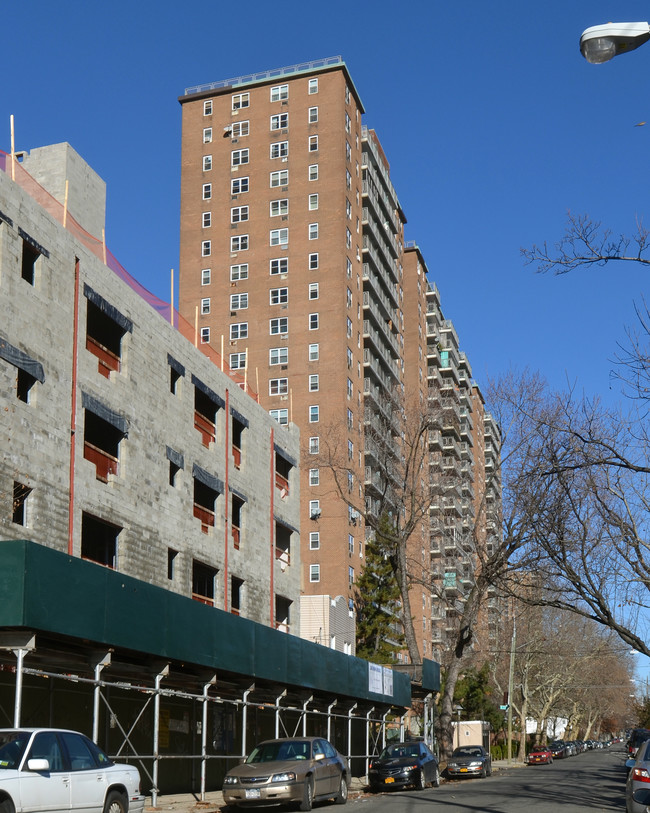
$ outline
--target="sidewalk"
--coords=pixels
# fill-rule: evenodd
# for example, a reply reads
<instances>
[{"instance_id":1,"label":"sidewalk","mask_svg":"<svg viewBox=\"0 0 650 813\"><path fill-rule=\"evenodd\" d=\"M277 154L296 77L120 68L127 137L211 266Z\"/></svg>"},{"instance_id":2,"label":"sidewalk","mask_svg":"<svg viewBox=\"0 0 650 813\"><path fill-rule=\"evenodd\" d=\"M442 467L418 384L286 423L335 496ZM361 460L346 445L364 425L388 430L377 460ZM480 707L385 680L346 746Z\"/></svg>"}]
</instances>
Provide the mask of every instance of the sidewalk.
<instances>
[{"instance_id":1,"label":"sidewalk","mask_svg":"<svg viewBox=\"0 0 650 813\"><path fill-rule=\"evenodd\" d=\"M198 793L194 795L189 793L159 795L157 807L153 807L151 796L146 797L144 813L153 813L157 811L180 813L218 813L224 803L221 791L210 791L205 794L205 800L201 801ZM363 777L352 777L350 791L350 799L366 794L367 786ZM493 762L493 770L496 772L514 768L526 767L524 763L517 762L513 759L511 763L504 759Z\"/></svg>"}]
</instances>

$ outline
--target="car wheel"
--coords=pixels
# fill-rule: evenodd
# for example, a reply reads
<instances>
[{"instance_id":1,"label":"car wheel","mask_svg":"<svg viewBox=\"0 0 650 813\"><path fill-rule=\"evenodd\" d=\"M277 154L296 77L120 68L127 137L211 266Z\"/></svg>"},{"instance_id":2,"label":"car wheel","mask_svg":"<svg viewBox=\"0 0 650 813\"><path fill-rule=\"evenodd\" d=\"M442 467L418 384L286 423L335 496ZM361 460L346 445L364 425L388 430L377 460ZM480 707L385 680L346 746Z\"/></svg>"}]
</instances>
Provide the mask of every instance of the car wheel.
<instances>
[{"instance_id":1,"label":"car wheel","mask_svg":"<svg viewBox=\"0 0 650 813\"><path fill-rule=\"evenodd\" d=\"M484 763L480 773L480 778L482 778L483 779L487 777L487 769Z\"/></svg>"},{"instance_id":2,"label":"car wheel","mask_svg":"<svg viewBox=\"0 0 650 813\"><path fill-rule=\"evenodd\" d=\"M116 791L112 791L108 795L104 806L103 813L127 813L128 807L128 802L122 794Z\"/></svg>"},{"instance_id":3,"label":"car wheel","mask_svg":"<svg viewBox=\"0 0 650 813\"><path fill-rule=\"evenodd\" d=\"M416 779L415 786L417 790L423 790L426 788L427 784L424 769L420 769L417 775Z\"/></svg>"},{"instance_id":4,"label":"car wheel","mask_svg":"<svg viewBox=\"0 0 650 813\"><path fill-rule=\"evenodd\" d=\"M15 813L15 807L10 799L6 799L0 802L0 813Z\"/></svg>"},{"instance_id":5,"label":"car wheel","mask_svg":"<svg viewBox=\"0 0 650 813\"><path fill-rule=\"evenodd\" d=\"M492 775L492 766L491 759L490 762L488 764L488 768L487 775L490 776Z\"/></svg>"},{"instance_id":6,"label":"car wheel","mask_svg":"<svg viewBox=\"0 0 650 813\"><path fill-rule=\"evenodd\" d=\"M307 777L305 780L303 794L303 799L300 805L300 811L311 811L313 804L313 787L311 778Z\"/></svg>"},{"instance_id":7,"label":"car wheel","mask_svg":"<svg viewBox=\"0 0 650 813\"><path fill-rule=\"evenodd\" d=\"M431 783L433 787L438 788L440 785L440 774L438 766L436 765L434 769L433 781Z\"/></svg>"},{"instance_id":8,"label":"car wheel","mask_svg":"<svg viewBox=\"0 0 650 813\"><path fill-rule=\"evenodd\" d=\"M339 791L335 799L335 804L342 805L346 804L348 799L348 787L347 780L345 775L341 775L340 780Z\"/></svg>"}]
</instances>

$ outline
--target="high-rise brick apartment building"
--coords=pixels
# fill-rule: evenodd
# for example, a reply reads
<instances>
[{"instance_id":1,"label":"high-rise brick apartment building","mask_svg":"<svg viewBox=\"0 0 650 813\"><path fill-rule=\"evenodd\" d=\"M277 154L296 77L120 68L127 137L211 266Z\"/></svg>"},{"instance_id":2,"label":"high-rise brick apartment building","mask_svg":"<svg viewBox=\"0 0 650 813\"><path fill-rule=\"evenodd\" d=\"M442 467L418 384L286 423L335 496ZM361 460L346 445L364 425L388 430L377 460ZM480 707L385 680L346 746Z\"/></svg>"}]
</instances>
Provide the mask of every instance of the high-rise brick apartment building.
<instances>
[{"instance_id":1,"label":"high-rise brick apartment building","mask_svg":"<svg viewBox=\"0 0 650 813\"><path fill-rule=\"evenodd\" d=\"M429 374L432 339L428 331L431 290L419 252L404 250L405 218L390 177L390 166L374 131L361 124L364 108L345 64L339 57L191 88L180 98L183 114L181 200L180 311L195 323L198 337L221 351L232 368L243 370L260 395L260 402L282 424L297 423L301 432L301 509L303 581L301 628L303 636L354 653L353 597L355 581L364 565L365 517L378 512L392 474L391 460L399 460L400 428L390 417L395 401L418 389L425 405L429 404L429 388L450 385L445 400L471 398L471 371L463 356L465 397L460 395L458 380L447 368L434 381ZM432 655L432 601L430 591L420 586L411 601L422 656ZM425 516L410 542L423 569L422 584L428 583L431 564L430 520ZM422 273L421 286L406 293L405 273L413 275ZM455 331L440 324L441 337L455 336ZM406 332L417 323L419 333L408 340ZM416 382L417 358L422 362L422 375ZM456 440L461 444L459 412ZM461 480L461 464L453 468ZM322 466L323 457L336 465Z\"/></svg>"}]
</instances>

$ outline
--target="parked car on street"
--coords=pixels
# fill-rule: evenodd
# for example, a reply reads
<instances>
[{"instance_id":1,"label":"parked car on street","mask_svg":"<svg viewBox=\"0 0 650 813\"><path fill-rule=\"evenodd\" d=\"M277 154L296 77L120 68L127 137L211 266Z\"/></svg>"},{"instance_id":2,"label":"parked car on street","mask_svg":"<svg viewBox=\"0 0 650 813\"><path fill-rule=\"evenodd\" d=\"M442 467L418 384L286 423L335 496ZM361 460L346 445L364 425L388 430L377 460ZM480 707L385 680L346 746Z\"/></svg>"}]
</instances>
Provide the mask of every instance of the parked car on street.
<instances>
[{"instance_id":1,"label":"parked car on street","mask_svg":"<svg viewBox=\"0 0 650 813\"><path fill-rule=\"evenodd\" d=\"M413 786L419 789L424 789L428 784L438 788L440 781L438 760L425 743L418 741L391 744L386 747L377 758L373 758L369 766L368 777L371 790L388 789L406 786Z\"/></svg>"},{"instance_id":2,"label":"parked car on street","mask_svg":"<svg viewBox=\"0 0 650 813\"><path fill-rule=\"evenodd\" d=\"M650 740L646 740L639 746L635 757L627 760L626 765L628 769L626 788L626 809L627 813L645 813L648 802L641 802L638 798L644 794L634 793L646 790L646 794L650 788Z\"/></svg>"},{"instance_id":3,"label":"parked car on street","mask_svg":"<svg viewBox=\"0 0 650 813\"><path fill-rule=\"evenodd\" d=\"M483 778L492 774L491 757L484 747L476 745L470 745L468 746L460 746L454 750L447 764L447 775L451 778L470 776L479 776Z\"/></svg>"},{"instance_id":4,"label":"parked car on street","mask_svg":"<svg viewBox=\"0 0 650 813\"><path fill-rule=\"evenodd\" d=\"M550 743L549 747L553 755L553 759L561 759L566 758L569 754L566 742L559 740L557 740Z\"/></svg>"},{"instance_id":5,"label":"parked car on street","mask_svg":"<svg viewBox=\"0 0 650 813\"><path fill-rule=\"evenodd\" d=\"M25 811L82 811L88 813L141 813L144 807L144 797L140 791L140 775L136 766L115 763L91 740L80 733L63 729L29 728L0 729L0 813L21 813Z\"/></svg>"},{"instance_id":6,"label":"parked car on street","mask_svg":"<svg viewBox=\"0 0 650 813\"><path fill-rule=\"evenodd\" d=\"M258 744L243 762L229 770L224 779L223 794L226 805L251 807L290 803L299 803L301 812L311 810L314 801L332 799L338 804L347 804L350 778L347 761L327 740L316 737L269 739Z\"/></svg>"},{"instance_id":7,"label":"parked car on street","mask_svg":"<svg viewBox=\"0 0 650 813\"><path fill-rule=\"evenodd\" d=\"M553 760L553 754L548 746L536 746L531 749L528 755L527 762L529 765L540 764L552 764Z\"/></svg>"}]
</instances>

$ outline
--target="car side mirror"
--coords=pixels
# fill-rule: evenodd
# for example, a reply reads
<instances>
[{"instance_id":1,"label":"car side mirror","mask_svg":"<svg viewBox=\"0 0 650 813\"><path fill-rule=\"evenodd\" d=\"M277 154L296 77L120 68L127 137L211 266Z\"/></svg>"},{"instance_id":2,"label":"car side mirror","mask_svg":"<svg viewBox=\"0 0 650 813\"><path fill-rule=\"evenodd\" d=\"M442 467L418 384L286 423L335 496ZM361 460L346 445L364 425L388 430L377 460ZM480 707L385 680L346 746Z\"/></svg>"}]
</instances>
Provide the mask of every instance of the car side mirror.
<instances>
[{"instance_id":1,"label":"car side mirror","mask_svg":"<svg viewBox=\"0 0 650 813\"><path fill-rule=\"evenodd\" d=\"M246 761L247 760L247 756L244 756L239 758L238 763L239 765L243 765Z\"/></svg>"},{"instance_id":2,"label":"car side mirror","mask_svg":"<svg viewBox=\"0 0 650 813\"><path fill-rule=\"evenodd\" d=\"M42 773L46 773L50 771L50 765L48 760L43 758L34 758L28 760L27 765L28 770L35 772Z\"/></svg>"}]
</instances>

